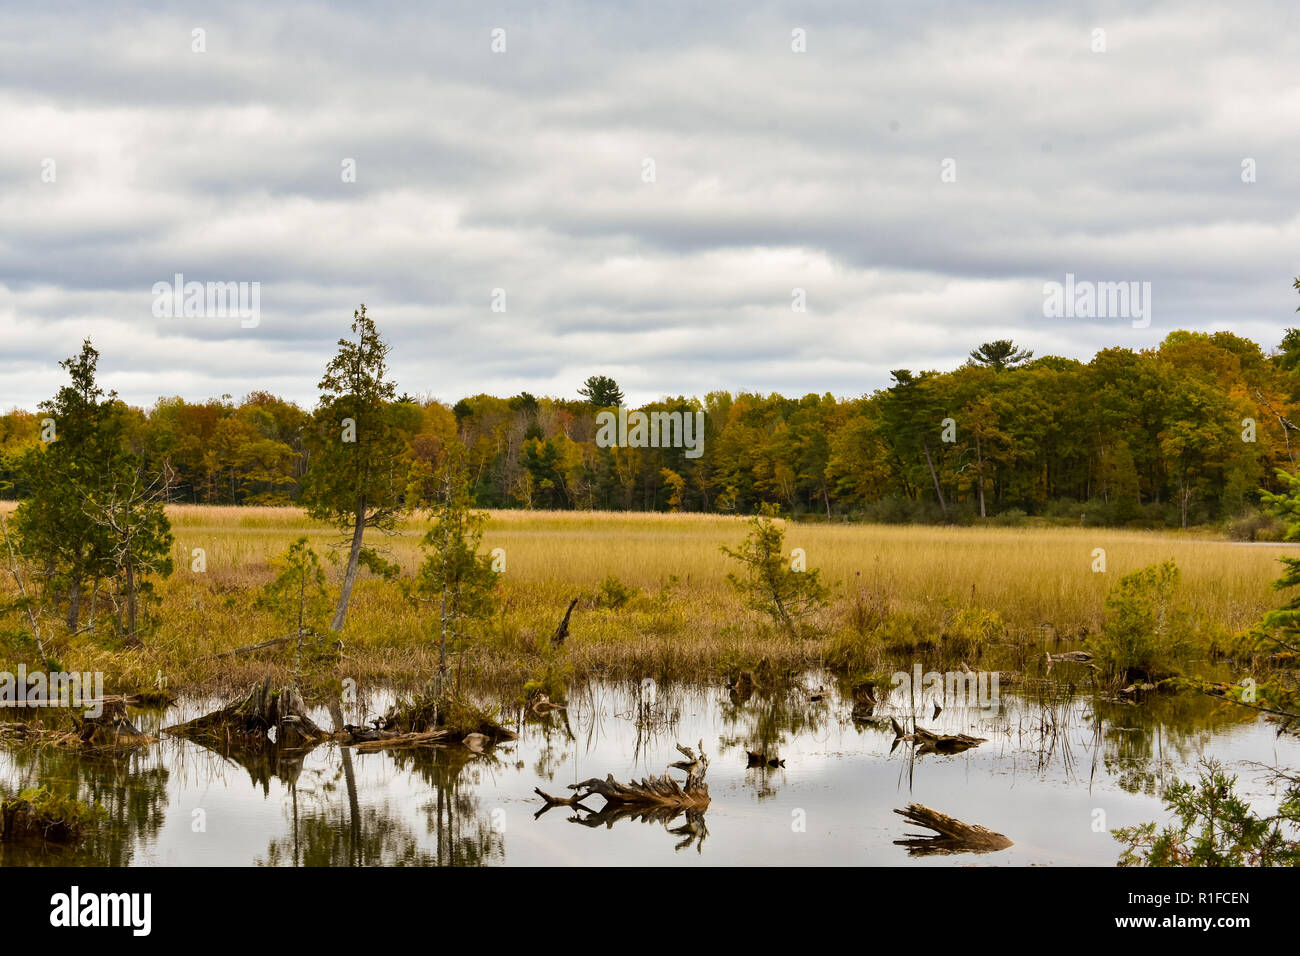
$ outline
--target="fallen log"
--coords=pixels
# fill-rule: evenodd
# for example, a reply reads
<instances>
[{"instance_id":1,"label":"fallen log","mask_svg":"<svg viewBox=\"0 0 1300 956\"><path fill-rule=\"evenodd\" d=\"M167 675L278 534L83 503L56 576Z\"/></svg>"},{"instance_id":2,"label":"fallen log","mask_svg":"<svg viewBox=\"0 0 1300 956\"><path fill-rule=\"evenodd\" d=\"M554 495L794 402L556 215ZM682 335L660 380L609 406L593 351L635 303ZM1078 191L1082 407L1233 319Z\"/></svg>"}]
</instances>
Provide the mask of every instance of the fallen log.
<instances>
[{"instance_id":1,"label":"fallen log","mask_svg":"<svg viewBox=\"0 0 1300 956\"><path fill-rule=\"evenodd\" d=\"M346 738L339 740L340 745L350 747L358 752L372 752L430 746L444 746L453 741L454 733L449 730L435 730L423 732L401 734L382 731L377 733L369 732L358 739L350 739Z\"/></svg>"},{"instance_id":2,"label":"fallen log","mask_svg":"<svg viewBox=\"0 0 1300 956\"><path fill-rule=\"evenodd\" d=\"M1094 658L1093 654L1085 651L1070 651L1054 655L1049 652L1045 651L1046 663L1046 669L1049 674L1052 666L1057 663L1079 663L1095 669L1096 665L1092 663Z\"/></svg>"},{"instance_id":3,"label":"fallen log","mask_svg":"<svg viewBox=\"0 0 1300 956\"><path fill-rule=\"evenodd\" d=\"M912 803L905 809L894 809L894 813L901 815L908 823L933 831L932 835L910 834L907 839L894 841L895 845L908 846L910 855L949 854L972 852L980 853L1001 850L1012 846L1014 842L1005 836L978 825L970 825L940 812L920 804Z\"/></svg>"},{"instance_id":4,"label":"fallen log","mask_svg":"<svg viewBox=\"0 0 1300 956\"><path fill-rule=\"evenodd\" d=\"M608 805L635 809L655 807L678 810L706 808L710 802L708 787L704 780L709 762L700 740L698 757L692 748L677 744L677 750L689 759L673 763L669 767L686 771L686 780L680 784L666 773L658 777L653 776L626 783L616 782L611 774L604 780L594 778L567 786L575 792L576 800L569 802L558 800L538 790L539 795L548 801L547 807L554 805L573 805L595 794L603 797Z\"/></svg>"},{"instance_id":5,"label":"fallen log","mask_svg":"<svg viewBox=\"0 0 1300 956\"><path fill-rule=\"evenodd\" d=\"M914 724L913 733L907 733L895 719L891 718L891 726L895 735L895 746L900 742L912 742L918 745L918 753L924 754L931 753L949 754L960 753L986 741L986 739L963 734L938 734Z\"/></svg>"}]
</instances>

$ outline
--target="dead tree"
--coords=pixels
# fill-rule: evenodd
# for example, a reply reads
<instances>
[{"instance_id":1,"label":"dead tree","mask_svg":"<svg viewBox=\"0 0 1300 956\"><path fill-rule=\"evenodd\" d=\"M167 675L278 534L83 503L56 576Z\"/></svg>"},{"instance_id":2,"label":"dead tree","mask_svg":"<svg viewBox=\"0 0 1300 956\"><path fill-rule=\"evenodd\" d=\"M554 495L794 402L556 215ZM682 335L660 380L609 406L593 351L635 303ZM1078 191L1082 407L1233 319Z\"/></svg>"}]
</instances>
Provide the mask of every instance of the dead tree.
<instances>
[{"instance_id":1,"label":"dead tree","mask_svg":"<svg viewBox=\"0 0 1300 956\"><path fill-rule=\"evenodd\" d=\"M704 780L709 762L700 740L699 755L691 748L678 744L676 749L689 759L671 764L672 768L686 771L686 780L680 784L666 773L658 777L647 777L638 782L619 783L609 774L605 780L594 778L568 786L577 793L572 797L564 798L554 797L538 789L534 791L547 802L547 806L558 805L576 806L582 801L597 794L605 799L607 806L641 808L659 807L678 810L706 808L710 802L708 787Z\"/></svg>"},{"instance_id":2,"label":"dead tree","mask_svg":"<svg viewBox=\"0 0 1300 956\"><path fill-rule=\"evenodd\" d=\"M569 623L571 615L579 599L575 597L570 603L564 616L551 638L551 644L554 646L561 646L569 633Z\"/></svg>"},{"instance_id":3,"label":"dead tree","mask_svg":"<svg viewBox=\"0 0 1300 956\"><path fill-rule=\"evenodd\" d=\"M934 831L934 835L909 835L907 839L894 841L896 845L909 847L909 855L950 854L970 852L992 852L1010 847L1014 843L1005 836L978 825L970 825L920 804L912 803L905 809L894 809L894 813L901 815L908 823Z\"/></svg>"},{"instance_id":4,"label":"dead tree","mask_svg":"<svg viewBox=\"0 0 1300 956\"><path fill-rule=\"evenodd\" d=\"M963 734L938 734L921 727L914 723L913 733L906 733L901 725L894 718L889 719L895 735L894 747L901 742L912 742L918 746L917 753L922 754L932 753L951 754L963 752L987 740Z\"/></svg>"}]
</instances>

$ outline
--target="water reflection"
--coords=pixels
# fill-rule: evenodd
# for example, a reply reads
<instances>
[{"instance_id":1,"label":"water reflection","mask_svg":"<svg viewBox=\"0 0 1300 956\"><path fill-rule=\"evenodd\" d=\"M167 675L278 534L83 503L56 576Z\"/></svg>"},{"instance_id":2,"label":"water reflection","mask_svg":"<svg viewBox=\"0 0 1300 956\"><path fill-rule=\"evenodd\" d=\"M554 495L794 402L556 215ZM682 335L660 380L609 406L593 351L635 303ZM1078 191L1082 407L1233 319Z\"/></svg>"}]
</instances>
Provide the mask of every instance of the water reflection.
<instances>
[{"instance_id":1,"label":"water reflection","mask_svg":"<svg viewBox=\"0 0 1300 956\"><path fill-rule=\"evenodd\" d=\"M877 687L870 707L855 690L814 672L787 688L596 682L570 689L566 708L541 715L520 709L513 717L520 738L478 755L461 746L358 754L328 743L304 754L223 754L177 738L121 754L84 755L62 747L0 749L0 789L9 794L41 783L61 794L102 803L110 822L76 850L0 845L0 865L192 863L287 866L570 864L637 862L944 864L962 857L910 856L895 809L917 801L1007 834L1016 845L981 859L1005 863L1115 863L1117 844L1088 827L1092 807L1105 806L1111 828L1163 817L1160 790L1208 754L1238 767L1246 794L1265 807L1276 797L1250 764L1300 764L1300 743L1217 697L1154 695L1138 703L1101 696L1067 680L1024 680L989 707L966 707L941 695L897 696ZM710 756L708 810L604 806L601 799L541 814L534 788L564 794L570 784L593 777L628 781L661 774L676 757L675 744L702 738ZM942 754L896 740L890 723L985 739L964 753ZM151 732L211 703L190 700L165 715L139 714L138 724Z\"/></svg>"}]
</instances>

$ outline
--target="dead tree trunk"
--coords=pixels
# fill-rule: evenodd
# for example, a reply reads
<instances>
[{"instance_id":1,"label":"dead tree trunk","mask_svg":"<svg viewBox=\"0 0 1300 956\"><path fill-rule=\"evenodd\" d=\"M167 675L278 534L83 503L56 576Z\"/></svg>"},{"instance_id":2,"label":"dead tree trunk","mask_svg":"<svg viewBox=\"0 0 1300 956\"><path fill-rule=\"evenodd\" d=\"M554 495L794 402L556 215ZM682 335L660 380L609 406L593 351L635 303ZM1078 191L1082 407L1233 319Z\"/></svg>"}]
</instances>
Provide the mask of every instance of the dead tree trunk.
<instances>
[{"instance_id":1,"label":"dead tree trunk","mask_svg":"<svg viewBox=\"0 0 1300 956\"><path fill-rule=\"evenodd\" d=\"M1012 841L1005 836L978 825L968 825L952 817L920 804L912 803L905 809L896 809L892 811L902 816L911 824L931 830L936 834L931 836L911 835L908 839L895 841L896 845L907 846L913 854L940 853L989 852L1004 849L1013 845Z\"/></svg>"},{"instance_id":2,"label":"dead tree trunk","mask_svg":"<svg viewBox=\"0 0 1300 956\"><path fill-rule=\"evenodd\" d=\"M639 782L619 783L609 774L605 780L593 778L583 782L569 785L569 789L576 791L574 798L558 798L547 794L539 789L535 791L550 805L575 805L593 795L602 796L608 804L626 807L667 807L679 809L702 809L710 804L708 787L704 780L709 762L700 740L698 757L693 748L677 745L677 750L689 759L674 763L669 767L686 771L686 780L680 784L666 773L661 776L644 778Z\"/></svg>"},{"instance_id":3,"label":"dead tree trunk","mask_svg":"<svg viewBox=\"0 0 1300 956\"><path fill-rule=\"evenodd\" d=\"M553 646L561 646L569 633L569 625L570 617L579 599L575 597L570 603L564 616L551 638L551 642Z\"/></svg>"}]
</instances>

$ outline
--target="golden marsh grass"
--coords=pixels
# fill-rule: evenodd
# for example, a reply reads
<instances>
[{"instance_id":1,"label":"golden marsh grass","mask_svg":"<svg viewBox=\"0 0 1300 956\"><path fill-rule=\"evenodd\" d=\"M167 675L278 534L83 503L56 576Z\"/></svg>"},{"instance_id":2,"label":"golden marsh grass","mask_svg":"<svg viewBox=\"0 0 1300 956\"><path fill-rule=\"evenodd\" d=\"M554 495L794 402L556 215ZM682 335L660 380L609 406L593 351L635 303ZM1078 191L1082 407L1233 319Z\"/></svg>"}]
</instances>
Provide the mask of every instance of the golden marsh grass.
<instances>
[{"instance_id":1,"label":"golden marsh grass","mask_svg":"<svg viewBox=\"0 0 1300 956\"><path fill-rule=\"evenodd\" d=\"M1270 586L1287 545L1245 546L1204 534L1058 527L1000 528L786 523L786 548L801 548L833 590L832 605L815 619L822 637L797 643L764 625L725 581L734 564L719 548L739 543L747 532L746 518L689 514L503 511L491 512L482 547L505 551L504 612L463 661L473 673L517 680L542 670L568 674L601 673L616 677L705 675L760 658L784 667L820 658L830 638L851 628L853 605L862 598L937 626L951 611L972 606L997 612L1013 636L1075 635L1100 629L1106 590L1128 572L1172 557L1182 572L1182 596L1199 620L1232 633L1248 627L1278 599ZM292 508L170 507L177 571L159 586L158 628L142 648L122 649L86 635L56 638L57 656L65 668L101 669L125 685L150 685L161 671L172 687L238 680L284 665L285 653L201 661L211 655L282 635L288 627L253 605L258 589L272 577L274 561L296 538L305 536L321 555L338 554L345 537ZM429 674L436 656L430 612L407 604L398 585L362 572L349 614L339 676L401 680ZM419 565L423 518L417 514L401 522L393 535L367 534L368 541L409 574ZM612 575L641 594L618 610L598 607L594 597L602 581ZM550 652L549 636L571 598L581 597L564 651ZM1092 571L1097 548L1105 550L1106 572ZM191 571L196 548L204 551L206 571ZM342 562L325 562L333 584L341 577Z\"/></svg>"}]
</instances>

